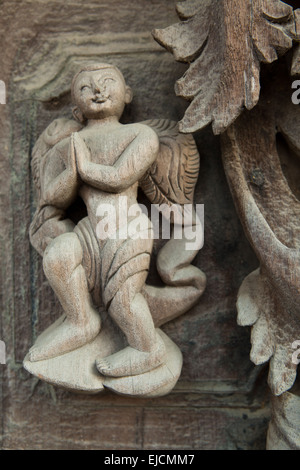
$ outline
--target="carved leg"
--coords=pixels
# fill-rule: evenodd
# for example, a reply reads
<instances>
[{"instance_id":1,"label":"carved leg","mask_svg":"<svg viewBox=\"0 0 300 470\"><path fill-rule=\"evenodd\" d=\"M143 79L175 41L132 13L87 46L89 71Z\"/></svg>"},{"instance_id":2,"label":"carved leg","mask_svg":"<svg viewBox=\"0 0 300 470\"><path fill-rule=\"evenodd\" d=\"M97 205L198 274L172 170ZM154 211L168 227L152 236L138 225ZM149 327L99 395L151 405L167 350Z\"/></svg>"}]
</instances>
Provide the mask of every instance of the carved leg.
<instances>
[{"instance_id":1,"label":"carved leg","mask_svg":"<svg viewBox=\"0 0 300 470\"><path fill-rule=\"evenodd\" d=\"M146 280L147 272L142 272L128 278L111 302L108 312L126 336L129 346L122 350L112 355L105 358L98 358L96 364L99 372L106 376L119 377L142 374L159 366L163 362L165 355L165 346L161 338L155 329L152 317L147 303L144 297L140 292Z\"/></svg>"},{"instance_id":2,"label":"carved leg","mask_svg":"<svg viewBox=\"0 0 300 470\"><path fill-rule=\"evenodd\" d=\"M88 290L86 275L83 267L81 263L83 255L81 245L76 234L72 233L68 233L57 237L48 247L45 252L43 260L44 271L50 284L57 296L65 312L65 316L62 322L53 330L43 337L42 342L32 347L29 354L30 361L37 361L58 356L82 346L96 337L100 330L101 322L99 314L93 307L90 294Z\"/></svg>"}]
</instances>

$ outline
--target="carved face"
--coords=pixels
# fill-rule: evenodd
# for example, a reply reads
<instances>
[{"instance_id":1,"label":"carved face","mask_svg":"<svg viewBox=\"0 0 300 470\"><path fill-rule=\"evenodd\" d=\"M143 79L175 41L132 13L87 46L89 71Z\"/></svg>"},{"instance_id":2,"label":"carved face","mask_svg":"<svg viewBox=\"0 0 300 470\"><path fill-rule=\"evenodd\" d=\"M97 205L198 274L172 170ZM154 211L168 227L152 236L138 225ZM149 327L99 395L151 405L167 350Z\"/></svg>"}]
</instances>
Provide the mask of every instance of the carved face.
<instances>
[{"instance_id":1,"label":"carved face","mask_svg":"<svg viewBox=\"0 0 300 470\"><path fill-rule=\"evenodd\" d=\"M115 117L120 118L123 112L125 104L127 104L131 101L132 97L131 89L126 85L124 80L120 73L115 68L102 68L104 69L89 71L84 71L79 74L75 81L73 91L75 101L86 119L103 119L109 117Z\"/></svg>"}]
</instances>

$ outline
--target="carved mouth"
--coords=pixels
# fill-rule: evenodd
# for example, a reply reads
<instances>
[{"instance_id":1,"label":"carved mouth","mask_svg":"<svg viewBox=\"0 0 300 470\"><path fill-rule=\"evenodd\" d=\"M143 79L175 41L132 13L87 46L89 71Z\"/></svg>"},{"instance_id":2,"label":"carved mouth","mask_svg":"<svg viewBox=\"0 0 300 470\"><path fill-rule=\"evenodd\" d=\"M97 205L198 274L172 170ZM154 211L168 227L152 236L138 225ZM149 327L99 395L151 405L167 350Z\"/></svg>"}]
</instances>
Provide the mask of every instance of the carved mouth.
<instances>
[{"instance_id":1,"label":"carved mouth","mask_svg":"<svg viewBox=\"0 0 300 470\"><path fill-rule=\"evenodd\" d=\"M96 103L100 104L103 103L107 101L107 98L102 97L100 98L94 98L91 100L95 103Z\"/></svg>"}]
</instances>

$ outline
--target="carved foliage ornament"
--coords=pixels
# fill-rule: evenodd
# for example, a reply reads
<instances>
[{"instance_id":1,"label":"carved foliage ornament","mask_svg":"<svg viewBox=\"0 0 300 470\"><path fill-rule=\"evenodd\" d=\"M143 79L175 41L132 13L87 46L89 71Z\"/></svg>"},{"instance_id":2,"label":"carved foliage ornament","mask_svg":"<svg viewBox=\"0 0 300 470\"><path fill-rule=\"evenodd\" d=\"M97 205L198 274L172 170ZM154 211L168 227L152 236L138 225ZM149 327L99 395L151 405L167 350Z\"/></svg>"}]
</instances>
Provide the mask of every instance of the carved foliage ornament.
<instances>
[{"instance_id":1,"label":"carved foliage ornament","mask_svg":"<svg viewBox=\"0 0 300 470\"><path fill-rule=\"evenodd\" d=\"M282 168L277 146L279 132L288 147L287 155L299 155L299 129L300 117L299 108L291 103L291 81L285 72L279 69L279 80L273 75L272 84L260 97L260 62L270 64L288 51L299 40L300 10L293 11L291 6L279 0L250 0L242 3L234 0L188 0L177 3L177 11L183 21L164 30L154 30L154 38L173 53L176 59L190 63L188 71L176 84L176 93L192 101L180 125L182 132L196 131L211 123L215 134L221 133L222 149L224 168L237 210L247 236L260 262L260 268L246 279L240 289L237 306L239 324L252 326L252 341L251 358L256 365L270 361L269 384L275 395L280 395L292 387L296 377L297 364L293 359L293 343L300 337L299 316L299 201L288 183ZM299 46L295 45L291 58L290 74L300 73Z\"/></svg>"},{"instance_id":2,"label":"carved foliage ornament","mask_svg":"<svg viewBox=\"0 0 300 470\"><path fill-rule=\"evenodd\" d=\"M300 248L300 202L295 196L283 172L280 156L282 151L277 139L280 132L280 141L288 157L292 159L300 156L300 141L299 137L300 115L298 107L292 104L290 97L291 80L280 75L280 82L274 79L274 85L263 91L259 105L250 112L243 114L222 136L223 163L235 204L246 234L260 262L260 268L247 277L240 288L237 305L238 313L238 323L243 326L252 326L251 341L251 360L258 365L270 361L268 382L274 395L280 395L292 387L296 377L297 363L294 359L293 343L300 338L299 294L300 276L299 270Z\"/></svg>"},{"instance_id":3,"label":"carved foliage ornament","mask_svg":"<svg viewBox=\"0 0 300 470\"><path fill-rule=\"evenodd\" d=\"M300 39L300 10L293 11L292 7L279 0L211 0L187 0L177 3L177 12L183 21L162 30L154 30L153 35L156 40L174 54L175 59L189 64L189 68L185 74L176 84L175 90L177 95L192 101L180 123L180 132L193 132L211 123L215 134L220 134L239 116L243 109L251 109L258 103L260 91L260 63L271 63L291 48L294 40ZM300 71L300 50L297 48L292 63L292 73L295 74Z\"/></svg>"}]
</instances>

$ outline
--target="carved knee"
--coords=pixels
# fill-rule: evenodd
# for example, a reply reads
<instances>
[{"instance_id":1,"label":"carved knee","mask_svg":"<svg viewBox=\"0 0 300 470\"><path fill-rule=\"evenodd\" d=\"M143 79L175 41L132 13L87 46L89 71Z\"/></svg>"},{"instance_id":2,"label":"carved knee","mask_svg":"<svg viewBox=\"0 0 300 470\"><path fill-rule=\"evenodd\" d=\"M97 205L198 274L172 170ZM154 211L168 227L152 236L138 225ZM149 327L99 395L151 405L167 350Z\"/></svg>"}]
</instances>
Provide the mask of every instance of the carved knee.
<instances>
[{"instance_id":1,"label":"carved knee","mask_svg":"<svg viewBox=\"0 0 300 470\"><path fill-rule=\"evenodd\" d=\"M43 266L45 274L49 278L57 277L62 278L73 272L76 267L82 262L82 249L80 243L76 234L72 233L66 233L58 237L46 248L43 259Z\"/></svg>"}]
</instances>

